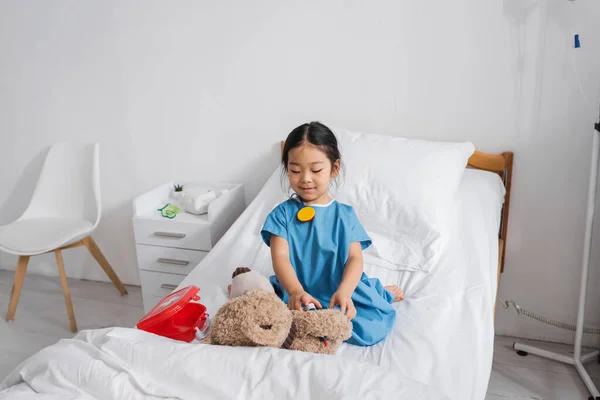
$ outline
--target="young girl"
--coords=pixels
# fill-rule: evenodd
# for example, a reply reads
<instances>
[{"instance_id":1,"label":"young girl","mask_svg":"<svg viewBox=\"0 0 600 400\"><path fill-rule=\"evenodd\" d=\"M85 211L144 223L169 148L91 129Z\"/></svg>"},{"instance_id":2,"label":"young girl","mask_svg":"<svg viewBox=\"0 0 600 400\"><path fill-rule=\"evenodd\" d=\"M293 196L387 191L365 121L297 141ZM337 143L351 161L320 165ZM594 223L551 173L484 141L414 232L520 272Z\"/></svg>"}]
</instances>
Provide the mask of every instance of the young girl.
<instances>
[{"instance_id":1,"label":"young girl","mask_svg":"<svg viewBox=\"0 0 600 400\"><path fill-rule=\"evenodd\" d=\"M318 309L327 304L329 308L338 307L353 322L353 333L348 342L356 345L369 346L383 340L392 327L395 319L395 312L390 303L403 300L403 292L396 286L383 287L378 279L369 279L363 272L362 251L371 245L371 240L361 225L352 207L335 201L330 196L328 191L332 180L340 174L341 158L335 136L329 128L317 122L298 126L288 136L283 149L282 162L294 194L290 199L277 206L268 216L261 231L261 237L270 248L275 275L270 278L276 292L291 309L302 310L302 305L313 303Z\"/></svg>"}]
</instances>

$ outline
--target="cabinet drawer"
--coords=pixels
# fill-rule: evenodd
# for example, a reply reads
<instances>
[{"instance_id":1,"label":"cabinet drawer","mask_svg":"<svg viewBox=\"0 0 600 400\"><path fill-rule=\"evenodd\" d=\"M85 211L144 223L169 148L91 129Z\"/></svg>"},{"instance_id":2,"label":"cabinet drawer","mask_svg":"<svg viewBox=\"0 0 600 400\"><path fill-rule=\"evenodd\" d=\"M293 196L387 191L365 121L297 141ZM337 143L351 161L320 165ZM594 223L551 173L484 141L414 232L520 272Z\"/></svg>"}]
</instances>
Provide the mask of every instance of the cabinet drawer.
<instances>
[{"instance_id":1,"label":"cabinet drawer","mask_svg":"<svg viewBox=\"0 0 600 400\"><path fill-rule=\"evenodd\" d=\"M197 250L190 250L175 248L151 246L138 244L136 247L139 269L159 272L163 272L187 276L200 262L209 252Z\"/></svg>"},{"instance_id":2,"label":"cabinet drawer","mask_svg":"<svg viewBox=\"0 0 600 400\"><path fill-rule=\"evenodd\" d=\"M210 251L212 247L211 233L209 224L190 223L171 221L166 222L149 219L133 219L135 241L138 244L173 247L197 250Z\"/></svg>"},{"instance_id":3,"label":"cabinet drawer","mask_svg":"<svg viewBox=\"0 0 600 400\"><path fill-rule=\"evenodd\" d=\"M140 270L140 278L142 286L142 293L143 297L152 296L160 297L161 299L172 293L183 280L186 276L181 275L158 272L144 270Z\"/></svg>"}]
</instances>

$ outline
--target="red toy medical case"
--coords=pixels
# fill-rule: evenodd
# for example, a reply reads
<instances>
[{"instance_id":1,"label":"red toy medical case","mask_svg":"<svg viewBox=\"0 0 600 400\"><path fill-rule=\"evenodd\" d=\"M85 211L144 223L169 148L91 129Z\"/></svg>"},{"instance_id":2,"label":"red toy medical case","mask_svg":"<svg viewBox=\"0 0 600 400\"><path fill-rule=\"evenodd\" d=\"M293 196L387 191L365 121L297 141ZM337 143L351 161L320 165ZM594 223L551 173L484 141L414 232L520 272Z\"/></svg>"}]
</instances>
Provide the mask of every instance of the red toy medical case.
<instances>
[{"instance_id":1,"label":"red toy medical case","mask_svg":"<svg viewBox=\"0 0 600 400\"><path fill-rule=\"evenodd\" d=\"M167 296L162 300L145 316L135 325L138 329L142 330L173 339L191 343L196 334L196 328L203 329L207 323L208 316L206 307L199 303L194 302L201 298L197 295L199 288L192 285L181 289Z\"/></svg>"}]
</instances>

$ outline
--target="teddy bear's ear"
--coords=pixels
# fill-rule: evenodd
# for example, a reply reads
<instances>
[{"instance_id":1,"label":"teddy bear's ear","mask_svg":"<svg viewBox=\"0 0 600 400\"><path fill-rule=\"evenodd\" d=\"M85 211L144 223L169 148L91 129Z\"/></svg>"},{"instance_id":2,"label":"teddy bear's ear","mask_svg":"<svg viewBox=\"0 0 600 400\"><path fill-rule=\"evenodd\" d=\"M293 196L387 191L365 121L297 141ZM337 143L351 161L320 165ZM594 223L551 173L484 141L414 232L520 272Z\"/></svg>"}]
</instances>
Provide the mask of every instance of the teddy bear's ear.
<instances>
[{"instance_id":1,"label":"teddy bear's ear","mask_svg":"<svg viewBox=\"0 0 600 400\"><path fill-rule=\"evenodd\" d=\"M251 271L250 268L244 267L239 267L233 272L232 277L232 278L236 278L235 277L244 273L250 272Z\"/></svg>"},{"instance_id":2,"label":"teddy bear's ear","mask_svg":"<svg viewBox=\"0 0 600 400\"><path fill-rule=\"evenodd\" d=\"M245 308L247 307L248 312L244 312L244 317L241 323L241 329L249 340L258 345L279 348L283 343L287 337L292 323L292 316L286 305L273 293L261 291L254 291L245 295L247 298Z\"/></svg>"}]
</instances>

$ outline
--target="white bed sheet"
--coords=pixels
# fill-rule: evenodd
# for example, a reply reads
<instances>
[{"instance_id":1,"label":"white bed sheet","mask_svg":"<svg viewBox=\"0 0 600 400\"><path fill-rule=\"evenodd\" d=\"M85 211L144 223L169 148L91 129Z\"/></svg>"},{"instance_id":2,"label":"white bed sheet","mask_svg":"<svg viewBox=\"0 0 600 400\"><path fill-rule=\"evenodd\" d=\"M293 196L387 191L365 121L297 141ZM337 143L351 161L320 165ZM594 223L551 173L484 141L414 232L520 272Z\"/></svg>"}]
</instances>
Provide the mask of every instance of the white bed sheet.
<instances>
[{"instance_id":1,"label":"white bed sheet","mask_svg":"<svg viewBox=\"0 0 600 400\"><path fill-rule=\"evenodd\" d=\"M0 398L177 398L263 398L267 395L279 398L378 398L454 400L484 399L491 368L493 344L493 312L497 259L497 237L503 189L498 177L484 172L467 170L460 187L455 206L453 235L439 264L431 273L390 271L365 265L366 272L386 283L397 283L406 290L406 299L396 305L398 319L391 334L378 345L364 349L344 344L336 357L266 348L234 348L177 342L133 329L115 328L80 332L74 339L64 340L37 353L17 367L0 385ZM194 284L200 287L201 301L213 315L227 299L226 287L236 266L249 266L267 275L272 273L268 248L261 241L259 231L268 212L283 199L280 187L279 173L275 172L253 202L209 254L179 286Z\"/></svg>"}]
</instances>

